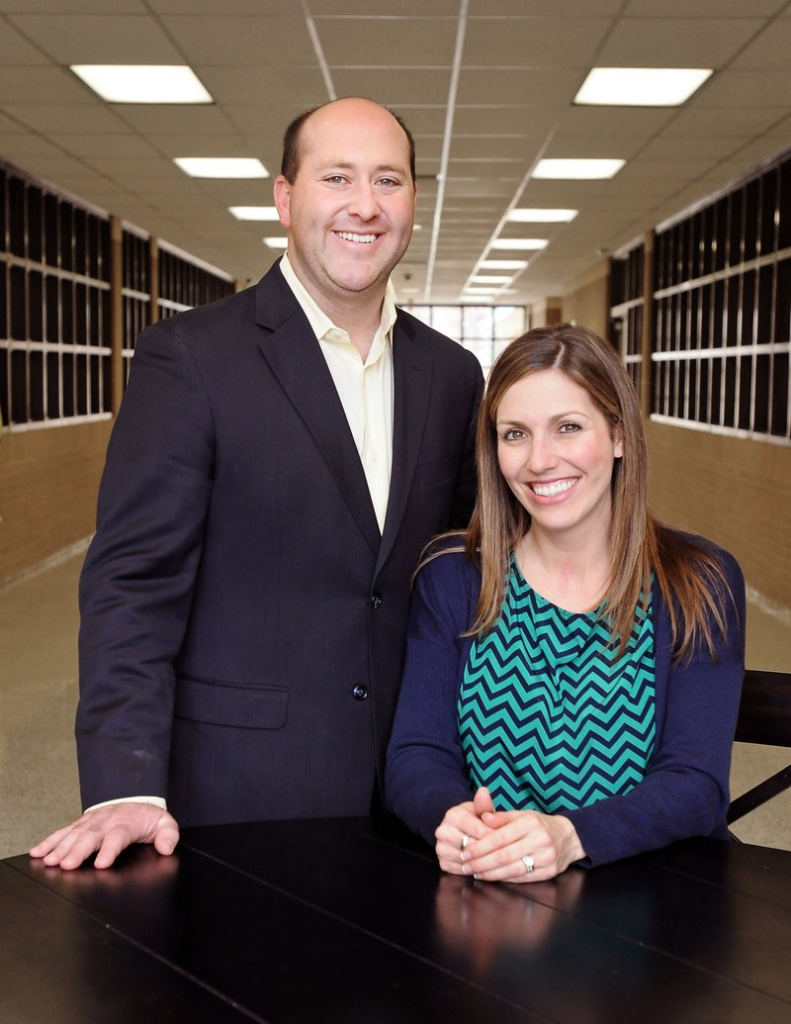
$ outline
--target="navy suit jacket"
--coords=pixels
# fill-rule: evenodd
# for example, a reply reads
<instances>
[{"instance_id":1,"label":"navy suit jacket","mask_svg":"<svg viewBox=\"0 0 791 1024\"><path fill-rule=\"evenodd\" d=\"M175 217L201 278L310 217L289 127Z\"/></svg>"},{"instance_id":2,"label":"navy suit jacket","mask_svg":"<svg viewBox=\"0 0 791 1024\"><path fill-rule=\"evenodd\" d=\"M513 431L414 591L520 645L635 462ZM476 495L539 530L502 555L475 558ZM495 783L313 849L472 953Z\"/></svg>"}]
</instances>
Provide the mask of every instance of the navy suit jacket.
<instances>
[{"instance_id":1,"label":"navy suit jacket","mask_svg":"<svg viewBox=\"0 0 791 1024\"><path fill-rule=\"evenodd\" d=\"M98 526L81 579L80 696L76 730L83 805L131 795L161 795L182 825L289 817L367 814L384 757L402 672L411 578L420 550L433 534L466 521L474 500L474 420L482 384L481 368L470 353L400 310L394 330L394 436L391 487L384 532L380 534L360 459L327 366L302 310L276 265L257 286L219 302L162 321L144 331L138 341L128 388L112 435L99 497Z\"/></svg>"}]
</instances>

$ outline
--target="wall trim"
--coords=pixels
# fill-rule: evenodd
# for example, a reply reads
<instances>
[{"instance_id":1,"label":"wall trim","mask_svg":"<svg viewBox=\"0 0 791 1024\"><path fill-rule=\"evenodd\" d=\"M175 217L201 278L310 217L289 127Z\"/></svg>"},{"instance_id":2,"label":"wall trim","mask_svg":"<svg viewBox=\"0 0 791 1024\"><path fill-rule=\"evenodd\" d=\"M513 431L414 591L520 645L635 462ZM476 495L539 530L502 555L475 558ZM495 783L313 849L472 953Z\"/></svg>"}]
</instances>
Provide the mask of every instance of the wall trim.
<instances>
[{"instance_id":1,"label":"wall trim","mask_svg":"<svg viewBox=\"0 0 791 1024\"><path fill-rule=\"evenodd\" d=\"M748 585L746 588L746 598L748 603L753 605L762 613L778 621L778 623L787 628L791 628L791 608L774 602L762 594L754 588Z\"/></svg>"},{"instance_id":2,"label":"wall trim","mask_svg":"<svg viewBox=\"0 0 791 1024\"><path fill-rule=\"evenodd\" d=\"M91 535L57 552L31 567L5 581L0 587L0 592L5 592L81 554L86 551L92 539Z\"/></svg>"}]
</instances>

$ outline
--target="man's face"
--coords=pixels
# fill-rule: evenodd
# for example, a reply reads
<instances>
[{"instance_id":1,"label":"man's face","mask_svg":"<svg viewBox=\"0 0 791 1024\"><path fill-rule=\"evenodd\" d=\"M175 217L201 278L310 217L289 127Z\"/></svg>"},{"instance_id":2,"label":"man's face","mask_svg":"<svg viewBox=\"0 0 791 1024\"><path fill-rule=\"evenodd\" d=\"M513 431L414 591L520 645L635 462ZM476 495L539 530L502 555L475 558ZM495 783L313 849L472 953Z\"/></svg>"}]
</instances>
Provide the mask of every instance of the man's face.
<instances>
[{"instance_id":1,"label":"man's face","mask_svg":"<svg viewBox=\"0 0 791 1024\"><path fill-rule=\"evenodd\" d=\"M368 101L347 98L315 112L303 126L299 142L299 171L291 184L281 175L276 179L274 193L281 222L289 231L288 257L298 277L322 308L381 299L389 275L404 254L411 238L415 207L415 188L411 177L408 140L398 123L386 110Z\"/></svg>"}]
</instances>

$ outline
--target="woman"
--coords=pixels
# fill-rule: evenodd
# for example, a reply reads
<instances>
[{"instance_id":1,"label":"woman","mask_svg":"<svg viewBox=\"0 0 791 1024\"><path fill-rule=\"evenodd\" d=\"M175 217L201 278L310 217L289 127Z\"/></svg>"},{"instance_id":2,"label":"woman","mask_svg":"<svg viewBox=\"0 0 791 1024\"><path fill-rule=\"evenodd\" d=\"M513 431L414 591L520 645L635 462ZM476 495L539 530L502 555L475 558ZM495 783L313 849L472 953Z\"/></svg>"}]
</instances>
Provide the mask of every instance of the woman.
<instances>
[{"instance_id":1,"label":"woman","mask_svg":"<svg viewBox=\"0 0 791 1024\"><path fill-rule=\"evenodd\" d=\"M658 523L646 509L647 452L636 392L613 348L585 328L565 326L531 331L508 346L491 370L476 437L480 496L468 531L436 542L417 575L404 679L388 755L385 790L387 807L433 843L442 869L491 881L534 881L552 878L573 863L597 865L693 835L726 836L730 758L743 674L744 581L734 558L704 538L677 533Z\"/></svg>"}]
</instances>

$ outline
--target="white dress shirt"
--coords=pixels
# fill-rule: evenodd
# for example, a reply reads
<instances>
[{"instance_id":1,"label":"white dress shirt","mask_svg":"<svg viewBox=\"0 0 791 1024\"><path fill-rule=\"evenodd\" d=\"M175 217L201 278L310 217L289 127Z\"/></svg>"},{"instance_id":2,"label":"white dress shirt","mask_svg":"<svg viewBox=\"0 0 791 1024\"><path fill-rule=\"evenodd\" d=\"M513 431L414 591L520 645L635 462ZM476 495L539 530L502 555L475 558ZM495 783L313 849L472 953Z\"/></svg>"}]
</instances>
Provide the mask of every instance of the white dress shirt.
<instances>
[{"instance_id":1,"label":"white dress shirt","mask_svg":"<svg viewBox=\"0 0 791 1024\"><path fill-rule=\"evenodd\" d=\"M361 459L379 526L383 531L388 501L392 463L394 386L392 354L392 330L397 316L392 286L389 281L383 304L381 320L365 362L352 343L347 332L336 326L320 308L297 277L286 254L281 261L280 268L309 322L329 368Z\"/></svg>"}]
</instances>

